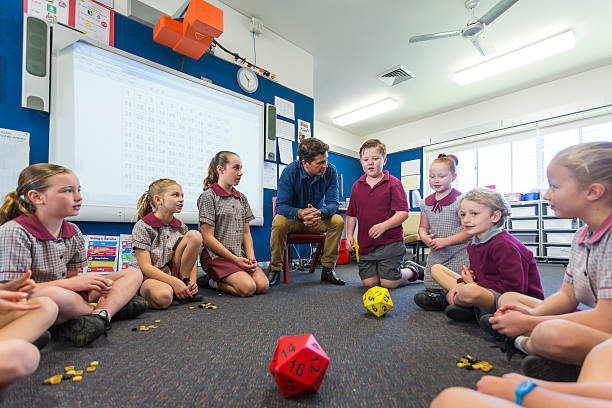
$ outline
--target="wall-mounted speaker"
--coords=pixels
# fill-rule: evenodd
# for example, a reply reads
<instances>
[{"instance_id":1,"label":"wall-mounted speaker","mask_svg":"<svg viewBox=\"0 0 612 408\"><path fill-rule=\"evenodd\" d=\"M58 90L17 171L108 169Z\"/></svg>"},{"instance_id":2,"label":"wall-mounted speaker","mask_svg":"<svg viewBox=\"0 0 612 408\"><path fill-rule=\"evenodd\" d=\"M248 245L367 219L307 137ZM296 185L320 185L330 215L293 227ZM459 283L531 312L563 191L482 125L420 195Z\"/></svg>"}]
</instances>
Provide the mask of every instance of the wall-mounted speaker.
<instances>
[{"instance_id":1,"label":"wall-mounted speaker","mask_svg":"<svg viewBox=\"0 0 612 408\"><path fill-rule=\"evenodd\" d=\"M265 152L265 160L272 161L276 161L276 121L277 115L275 106L267 103L266 108L266 119Z\"/></svg>"},{"instance_id":2,"label":"wall-mounted speaker","mask_svg":"<svg viewBox=\"0 0 612 408\"><path fill-rule=\"evenodd\" d=\"M339 197L343 197L344 196L343 191L343 174L341 174L339 173L337 177L338 177L338 195Z\"/></svg>"},{"instance_id":3,"label":"wall-mounted speaker","mask_svg":"<svg viewBox=\"0 0 612 408\"><path fill-rule=\"evenodd\" d=\"M23 33L22 81L22 107L49 112L50 64L50 30L48 22L28 15L24 14Z\"/></svg>"}]
</instances>

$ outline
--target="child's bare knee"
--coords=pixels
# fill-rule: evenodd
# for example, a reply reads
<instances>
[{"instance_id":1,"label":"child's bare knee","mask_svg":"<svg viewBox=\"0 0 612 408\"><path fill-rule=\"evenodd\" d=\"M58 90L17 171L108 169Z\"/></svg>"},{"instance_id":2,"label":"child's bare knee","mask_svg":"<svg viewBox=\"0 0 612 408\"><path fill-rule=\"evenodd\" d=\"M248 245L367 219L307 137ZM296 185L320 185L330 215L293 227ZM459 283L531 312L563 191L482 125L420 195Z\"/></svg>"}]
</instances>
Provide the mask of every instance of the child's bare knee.
<instances>
[{"instance_id":1,"label":"child's bare knee","mask_svg":"<svg viewBox=\"0 0 612 408\"><path fill-rule=\"evenodd\" d=\"M37 348L30 343L23 340L7 340L4 344L10 352L8 355L4 355L2 363L3 369L11 378L20 378L32 374L38 366L40 358L40 354Z\"/></svg>"},{"instance_id":2,"label":"child's bare knee","mask_svg":"<svg viewBox=\"0 0 612 408\"><path fill-rule=\"evenodd\" d=\"M567 350L574 349L577 345L576 336L571 335L571 323L560 319L555 319L542 322L535 327L530 336L530 345L533 352L537 354L558 354L563 353Z\"/></svg>"},{"instance_id":3,"label":"child's bare knee","mask_svg":"<svg viewBox=\"0 0 612 408\"><path fill-rule=\"evenodd\" d=\"M430 270L431 277L437 281L439 280L443 273L444 269L443 265L439 264L436 264L432 266Z\"/></svg>"},{"instance_id":4,"label":"child's bare knee","mask_svg":"<svg viewBox=\"0 0 612 408\"><path fill-rule=\"evenodd\" d=\"M256 288L256 284L253 280L247 281L249 280L246 280L241 282L237 285L234 288L239 296L242 297L248 297L252 296L255 292Z\"/></svg>"},{"instance_id":5,"label":"child's bare knee","mask_svg":"<svg viewBox=\"0 0 612 408\"><path fill-rule=\"evenodd\" d=\"M182 239L186 240L187 244L195 245L195 246L203 244L202 243L202 236L200 232L195 230L189 230Z\"/></svg>"},{"instance_id":6,"label":"child's bare knee","mask_svg":"<svg viewBox=\"0 0 612 408\"><path fill-rule=\"evenodd\" d=\"M49 322L49 326L54 322L57 317L59 309L57 303L48 297L38 297L30 300L28 303L32 304L39 305L41 310L44 310L48 318Z\"/></svg>"},{"instance_id":7,"label":"child's bare knee","mask_svg":"<svg viewBox=\"0 0 612 408\"><path fill-rule=\"evenodd\" d=\"M168 308L171 304L173 299L173 291L158 291L160 292L150 294L149 298L147 299L151 308L156 309L164 309Z\"/></svg>"}]
</instances>

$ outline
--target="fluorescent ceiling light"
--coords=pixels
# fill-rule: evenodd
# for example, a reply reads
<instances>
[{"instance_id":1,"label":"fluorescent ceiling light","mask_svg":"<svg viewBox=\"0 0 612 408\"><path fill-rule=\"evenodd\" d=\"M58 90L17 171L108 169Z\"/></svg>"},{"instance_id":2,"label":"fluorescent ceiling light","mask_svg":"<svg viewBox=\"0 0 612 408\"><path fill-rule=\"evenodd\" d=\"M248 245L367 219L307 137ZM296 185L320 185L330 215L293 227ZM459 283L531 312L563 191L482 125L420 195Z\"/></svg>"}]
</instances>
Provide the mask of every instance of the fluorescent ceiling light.
<instances>
[{"instance_id":1,"label":"fluorescent ceiling light","mask_svg":"<svg viewBox=\"0 0 612 408\"><path fill-rule=\"evenodd\" d=\"M463 86L464 85L484 79L528 64L562 52L571 49L575 47L575 39L572 29L549 38L508 53L454 73L454 78L456 82Z\"/></svg>"},{"instance_id":2,"label":"fluorescent ceiling light","mask_svg":"<svg viewBox=\"0 0 612 408\"><path fill-rule=\"evenodd\" d=\"M383 113L395 109L399 106L398 102L390 98L385 98L385 99L367 106L360 108L356 110L339 116L333 119L333 123L340 126L345 126Z\"/></svg>"}]
</instances>

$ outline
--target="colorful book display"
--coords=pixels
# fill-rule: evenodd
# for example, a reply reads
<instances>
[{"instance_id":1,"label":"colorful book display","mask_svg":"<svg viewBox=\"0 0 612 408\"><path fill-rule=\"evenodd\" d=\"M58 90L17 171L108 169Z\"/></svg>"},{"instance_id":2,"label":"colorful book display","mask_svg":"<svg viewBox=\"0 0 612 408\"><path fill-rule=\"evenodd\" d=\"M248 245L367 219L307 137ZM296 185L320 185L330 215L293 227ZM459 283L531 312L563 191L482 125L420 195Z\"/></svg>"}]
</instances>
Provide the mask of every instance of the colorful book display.
<instances>
[{"instance_id":1,"label":"colorful book display","mask_svg":"<svg viewBox=\"0 0 612 408\"><path fill-rule=\"evenodd\" d=\"M132 234L121 234L120 237L119 249L120 251L119 266L119 270L125 269L129 267L130 262L131 258L132 240Z\"/></svg>"},{"instance_id":2,"label":"colorful book display","mask_svg":"<svg viewBox=\"0 0 612 408\"><path fill-rule=\"evenodd\" d=\"M104 273L114 273L117 269L119 237L115 236L86 235L85 238L88 263L85 272Z\"/></svg>"}]
</instances>

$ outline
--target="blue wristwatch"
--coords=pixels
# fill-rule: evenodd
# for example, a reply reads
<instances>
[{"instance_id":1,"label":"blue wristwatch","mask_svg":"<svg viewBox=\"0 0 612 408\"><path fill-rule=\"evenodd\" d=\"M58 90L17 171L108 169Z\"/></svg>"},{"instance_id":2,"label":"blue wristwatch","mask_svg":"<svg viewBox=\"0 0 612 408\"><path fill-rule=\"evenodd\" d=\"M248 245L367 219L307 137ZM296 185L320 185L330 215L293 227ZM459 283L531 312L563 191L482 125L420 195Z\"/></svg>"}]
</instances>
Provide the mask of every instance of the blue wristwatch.
<instances>
[{"instance_id":1,"label":"blue wristwatch","mask_svg":"<svg viewBox=\"0 0 612 408\"><path fill-rule=\"evenodd\" d=\"M522 406L522 402L525 395L532 391L537 385L535 382L528 380L519 384L515 390L516 399L515 402L517 405Z\"/></svg>"}]
</instances>

